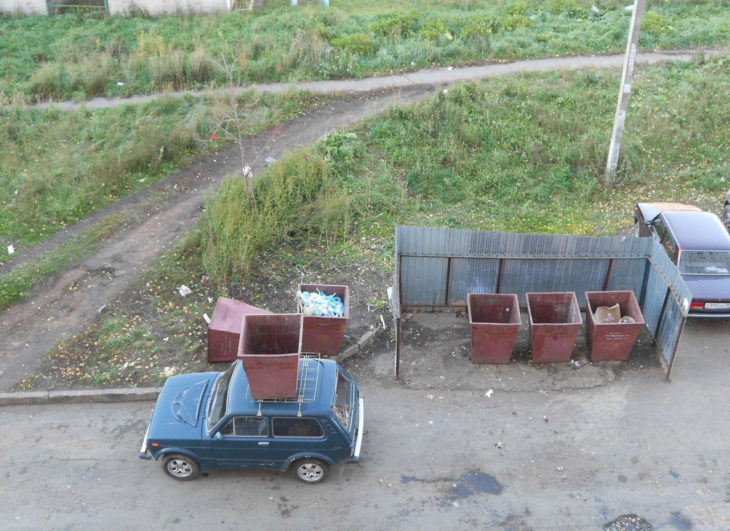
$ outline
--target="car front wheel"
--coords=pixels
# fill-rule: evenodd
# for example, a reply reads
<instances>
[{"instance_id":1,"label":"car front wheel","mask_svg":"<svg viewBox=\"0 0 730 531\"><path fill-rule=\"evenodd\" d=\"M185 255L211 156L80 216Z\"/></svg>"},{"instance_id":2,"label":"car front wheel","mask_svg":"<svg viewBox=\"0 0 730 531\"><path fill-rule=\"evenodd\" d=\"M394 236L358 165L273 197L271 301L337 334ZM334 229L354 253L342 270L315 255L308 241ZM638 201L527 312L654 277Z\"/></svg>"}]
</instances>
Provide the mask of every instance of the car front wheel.
<instances>
[{"instance_id":1,"label":"car front wheel","mask_svg":"<svg viewBox=\"0 0 730 531\"><path fill-rule=\"evenodd\" d=\"M327 465L320 460L307 458L298 461L294 464L293 473L296 478L306 483L311 484L319 483L324 480L327 473Z\"/></svg>"},{"instance_id":2,"label":"car front wheel","mask_svg":"<svg viewBox=\"0 0 730 531\"><path fill-rule=\"evenodd\" d=\"M197 478L200 474L200 466L193 458L179 454L172 454L164 457L162 464L164 471L171 477L178 480L191 480Z\"/></svg>"}]
</instances>

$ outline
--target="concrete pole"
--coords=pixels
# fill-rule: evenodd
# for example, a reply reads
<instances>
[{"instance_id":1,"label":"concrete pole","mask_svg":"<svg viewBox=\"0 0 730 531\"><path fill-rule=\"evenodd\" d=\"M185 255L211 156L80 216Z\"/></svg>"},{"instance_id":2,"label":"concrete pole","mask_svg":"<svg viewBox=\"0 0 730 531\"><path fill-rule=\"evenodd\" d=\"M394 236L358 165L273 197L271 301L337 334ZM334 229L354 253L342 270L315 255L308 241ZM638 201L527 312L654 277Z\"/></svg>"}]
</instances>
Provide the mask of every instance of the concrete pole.
<instances>
[{"instance_id":1,"label":"concrete pole","mask_svg":"<svg viewBox=\"0 0 730 531\"><path fill-rule=\"evenodd\" d=\"M647 0L634 0L632 16L626 50L617 105L608 156L605 177L606 184L611 185L613 184L617 168L627 111L629 106L631 87L641 23L645 6Z\"/></svg>"}]
</instances>

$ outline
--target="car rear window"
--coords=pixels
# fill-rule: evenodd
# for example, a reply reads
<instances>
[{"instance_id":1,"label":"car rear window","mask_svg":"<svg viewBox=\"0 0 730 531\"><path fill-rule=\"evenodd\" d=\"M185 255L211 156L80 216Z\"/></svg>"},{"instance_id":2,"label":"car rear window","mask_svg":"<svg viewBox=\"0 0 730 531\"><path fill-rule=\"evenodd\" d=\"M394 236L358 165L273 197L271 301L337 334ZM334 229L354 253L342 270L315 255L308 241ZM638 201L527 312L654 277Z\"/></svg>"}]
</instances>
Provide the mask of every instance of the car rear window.
<instances>
[{"instance_id":1,"label":"car rear window","mask_svg":"<svg viewBox=\"0 0 730 531\"><path fill-rule=\"evenodd\" d=\"M678 268L680 273L691 275L730 275L730 251L720 251L716 250L710 251L682 251Z\"/></svg>"}]
</instances>

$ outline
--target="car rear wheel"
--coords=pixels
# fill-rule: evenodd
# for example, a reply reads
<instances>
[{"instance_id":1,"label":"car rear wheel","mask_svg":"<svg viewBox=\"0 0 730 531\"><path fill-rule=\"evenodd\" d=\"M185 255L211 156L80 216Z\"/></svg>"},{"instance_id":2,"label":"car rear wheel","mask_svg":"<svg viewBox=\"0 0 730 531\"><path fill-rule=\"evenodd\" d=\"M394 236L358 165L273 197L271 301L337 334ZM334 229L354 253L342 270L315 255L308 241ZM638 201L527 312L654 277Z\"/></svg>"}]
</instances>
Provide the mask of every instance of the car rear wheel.
<instances>
[{"instance_id":1,"label":"car rear wheel","mask_svg":"<svg viewBox=\"0 0 730 531\"><path fill-rule=\"evenodd\" d=\"M723 209L722 218L723 223L728 231L730 232L730 204L726 204Z\"/></svg>"},{"instance_id":2,"label":"car rear wheel","mask_svg":"<svg viewBox=\"0 0 730 531\"><path fill-rule=\"evenodd\" d=\"M162 465L165 472L171 477L178 480L191 480L197 478L200 474L200 466L193 458L179 454L166 455L163 460Z\"/></svg>"},{"instance_id":3,"label":"car rear wheel","mask_svg":"<svg viewBox=\"0 0 730 531\"><path fill-rule=\"evenodd\" d=\"M319 483L324 480L327 473L327 465L320 460L307 458L297 461L293 467L293 476L306 483L311 484Z\"/></svg>"}]
</instances>

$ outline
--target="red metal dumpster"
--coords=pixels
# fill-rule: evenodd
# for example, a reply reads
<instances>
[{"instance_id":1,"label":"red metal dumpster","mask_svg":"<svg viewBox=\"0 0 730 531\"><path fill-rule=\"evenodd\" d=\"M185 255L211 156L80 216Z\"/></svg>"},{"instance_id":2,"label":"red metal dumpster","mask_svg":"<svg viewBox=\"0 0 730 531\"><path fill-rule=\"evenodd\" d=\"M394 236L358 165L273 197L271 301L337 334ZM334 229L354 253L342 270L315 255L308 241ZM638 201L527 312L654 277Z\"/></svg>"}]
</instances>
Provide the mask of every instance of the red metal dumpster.
<instances>
[{"instance_id":1,"label":"red metal dumpster","mask_svg":"<svg viewBox=\"0 0 730 531\"><path fill-rule=\"evenodd\" d=\"M219 296L208 329L208 362L229 362L236 359L243 316L250 314L272 314L269 311L249 305L243 302L222 297Z\"/></svg>"},{"instance_id":2,"label":"red metal dumpster","mask_svg":"<svg viewBox=\"0 0 730 531\"><path fill-rule=\"evenodd\" d=\"M592 361L610 361L615 360L622 361L628 359L636 339L644 324L642 313L633 291L606 291L604 292L586 292L586 340L589 348ZM597 308L601 306L612 307L618 303L621 317L630 317L632 322L597 322L594 315Z\"/></svg>"},{"instance_id":3,"label":"red metal dumpster","mask_svg":"<svg viewBox=\"0 0 730 531\"><path fill-rule=\"evenodd\" d=\"M345 285L299 284L299 292L320 292L327 295L335 295L340 298L344 306L344 313L342 317L317 316L305 315L303 321L302 346L302 352L318 353L327 356L333 356L338 354L344 337L345 330L349 316L349 288Z\"/></svg>"},{"instance_id":4,"label":"red metal dumpster","mask_svg":"<svg viewBox=\"0 0 730 531\"><path fill-rule=\"evenodd\" d=\"M286 314L252 315L243 315L238 352L238 357L242 360L253 398L262 399L295 398L297 393L298 362L301 350L302 314Z\"/></svg>"},{"instance_id":5,"label":"red metal dumpster","mask_svg":"<svg viewBox=\"0 0 730 531\"><path fill-rule=\"evenodd\" d=\"M472 348L472 360L474 364L493 363L508 363L510 359L516 337L521 323L521 318L517 294L482 294L468 293L467 303L471 328Z\"/></svg>"},{"instance_id":6,"label":"red metal dumpster","mask_svg":"<svg viewBox=\"0 0 730 531\"><path fill-rule=\"evenodd\" d=\"M569 362L582 322L580 309L574 292L549 292L547 293L526 293L528 313L530 324L530 336L532 348L532 359L537 362Z\"/></svg>"}]
</instances>

